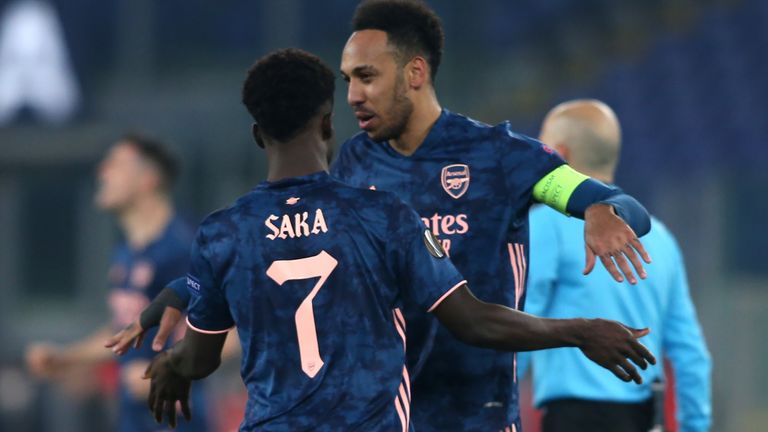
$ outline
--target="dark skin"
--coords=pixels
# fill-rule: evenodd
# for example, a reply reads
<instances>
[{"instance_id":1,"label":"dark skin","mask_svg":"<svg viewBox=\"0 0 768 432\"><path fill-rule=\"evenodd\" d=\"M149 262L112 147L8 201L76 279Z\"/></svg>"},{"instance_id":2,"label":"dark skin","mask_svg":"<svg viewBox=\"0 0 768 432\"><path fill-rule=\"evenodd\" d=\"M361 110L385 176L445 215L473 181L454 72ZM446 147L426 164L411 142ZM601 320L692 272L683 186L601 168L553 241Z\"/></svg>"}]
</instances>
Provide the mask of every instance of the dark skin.
<instances>
[{"instance_id":1,"label":"dark skin","mask_svg":"<svg viewBox=\"0 0 768 432\"><path fill-rule=\"evenodd\" d=\"M579 347L588 358L613 372L620 380L641 383L642 379L631 362L643 369L656 362L655 357L636 339L649 333L648 329L634 330L614 321L576 319L568 320L543 319L504 306L482 302L464 285L453 292L433 311L437 319L459 339L474 346L510 351L525 351L561 347ZM166 418L171 428L176 426L176 402L180 402L183 414L188 420L191 416L188 403L191 381L206 377L218 368L226 334L207 334L189 329L184 339L169 350L157 355L148 368L144 376L152 380L148 405L159 424ZM330 111L312 119L300 134L290 142L278 143L266 136L254 124L253 131L255 141L267 151L270 181L309 174L327 169L327 153L331 147L332 132Z\"/></svg>"}]
</instances>

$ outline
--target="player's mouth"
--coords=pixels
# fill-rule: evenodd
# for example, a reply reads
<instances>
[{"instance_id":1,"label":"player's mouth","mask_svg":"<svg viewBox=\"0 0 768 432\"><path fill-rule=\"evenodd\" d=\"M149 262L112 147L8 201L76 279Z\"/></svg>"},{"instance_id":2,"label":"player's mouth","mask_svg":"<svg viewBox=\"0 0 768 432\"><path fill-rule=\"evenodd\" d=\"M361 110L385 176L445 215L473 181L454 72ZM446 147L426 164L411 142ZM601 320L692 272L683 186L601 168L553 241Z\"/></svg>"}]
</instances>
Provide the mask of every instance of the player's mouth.
<instances>
[{"instance_id":1,"label":"player's mouth","mask_svg":"<svg viewBox=\"0 0 768 432\"><path fill-rule=\"evenodd\" d=\"M366 112L356 112L355 115L358 120L358 124L360 129L367 131L371 128L371 124L376 116L374 114Z\"/></svg>"}]
</instances>

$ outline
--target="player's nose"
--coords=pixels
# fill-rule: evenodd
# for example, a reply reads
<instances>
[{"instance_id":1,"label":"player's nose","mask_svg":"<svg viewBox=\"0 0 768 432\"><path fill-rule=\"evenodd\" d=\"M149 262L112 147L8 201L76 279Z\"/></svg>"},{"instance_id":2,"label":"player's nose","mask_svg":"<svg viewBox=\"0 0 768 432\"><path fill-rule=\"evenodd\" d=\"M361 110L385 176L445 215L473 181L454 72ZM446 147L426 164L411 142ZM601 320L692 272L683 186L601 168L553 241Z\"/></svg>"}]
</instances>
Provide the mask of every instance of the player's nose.
<instances>
[{"instance_id":1,"label":"player's nose","mask_svg":"<svg viewBox=\"0 0 768 432\"><path fill-rule=\"evenodd\" d=\"M348 104L353 107L359 105L363 104L365 101L365 95L363 91L361 86L357 84L353 81L348 85L347 98Z\"/></svg>"}]
</instances>

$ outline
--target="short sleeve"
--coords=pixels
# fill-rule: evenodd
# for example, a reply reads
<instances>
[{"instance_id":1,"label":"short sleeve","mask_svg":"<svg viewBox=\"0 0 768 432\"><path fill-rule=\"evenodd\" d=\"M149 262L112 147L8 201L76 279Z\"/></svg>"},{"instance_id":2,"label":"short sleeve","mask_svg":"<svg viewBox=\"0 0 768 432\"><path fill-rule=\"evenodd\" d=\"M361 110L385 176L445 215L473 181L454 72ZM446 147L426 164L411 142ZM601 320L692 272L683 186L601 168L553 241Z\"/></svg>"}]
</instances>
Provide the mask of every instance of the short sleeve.
<instances>
[{"instance_id":1,"label":"short sleeve","mask_svg":"<svg viewBox=\"0 0 768 432\"><path fill-rule=\"evenodd\" d=\"M185 304L189 305L191 299L191 295L187 286L187 277L179 277L167 284L167 287L171 289L181 300Z\"/></svg>"},{"instance_id":2,"label":"short sleeve","mask_svg":"<svg viewBox=\"0 0 768 432\"><path fill-rule=\"evenodd\" d=\"M388 244L388 255L391 267L395 269L397 279L399 287L422 309L430 312L454 290L466 282L463 277L454 266L439 242L425 226L415 211L400 201L393 208L396 214L391 220L390 240Z\"/></svg>"},{"instance_id":3,"label":"short sleeve","mask_svg":"<svg viewBox=\"0 0 768 432\"><path fill-rule=\"evenodd\" d=\"M191 301L188 312L187 321L191 328L201 333L222 333L230 330L234 324L224 292L206 255L206 244L201 228L192 247L190 262L190 270L186 278L187 288L191 295Z\"/></svg>"},{"instance_id":4,"label":"short sleeve","mask_svg":"<svg viewBox=\"0 0 768 432\"><path fill-rule=\"evenodd\" d=\"M507 189L514 195L527 195L527 201L532 202L533 187L549 173L565 163L564 161L554 150L537 140L511 131L509 124L505 122L502 126L501 135L498 139L498 154L503 168Z\"/></svg>"}]
</instances>

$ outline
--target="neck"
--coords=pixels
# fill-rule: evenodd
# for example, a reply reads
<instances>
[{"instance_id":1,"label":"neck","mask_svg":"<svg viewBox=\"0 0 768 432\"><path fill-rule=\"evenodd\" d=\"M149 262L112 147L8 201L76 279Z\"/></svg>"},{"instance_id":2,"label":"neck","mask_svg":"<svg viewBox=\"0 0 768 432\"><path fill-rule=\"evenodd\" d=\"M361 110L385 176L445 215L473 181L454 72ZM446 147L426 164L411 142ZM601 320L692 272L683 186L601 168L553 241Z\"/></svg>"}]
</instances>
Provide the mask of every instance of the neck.
<instances>
[{"instance_id":1,"label":"neck","mask_svg":"<svg viewBox=\"0 0 768 432\"><path fill-rule=\"evenodd\" d=\"M287 178L303 176L322 171L328 171L328 162L325 150L326 144L317 138L300 136L292 140L285 142L265 142L269 167L267 180L272 182Z\"/></svg>"},{"instance_id":2,"label":"neck","mask_svg":"<svg viewBox=\"0 0 768 432\"><path fill-rule=\"evenodd\" d=\"M390 146L403 155L410 156L420 147L426 138L434 124L438 119L442 110L433 88L429 88L425 96L414 100L413 112L404 131L400 136L389 141Z\"/></svg>"},{"instance_id":3,"label":"neck","mask_svg":"<svg viewBox=\"0 0 768 432\"><path fill-rule=\"evenodd\" d=\"M173 215L173 208L168 198L161 194L153 194L139 199L130 207L121 212L119 216L119 223L126 237L130 247L134 249L142 249L160 236L167 226Z\"/></svg>"}]
</instances>

